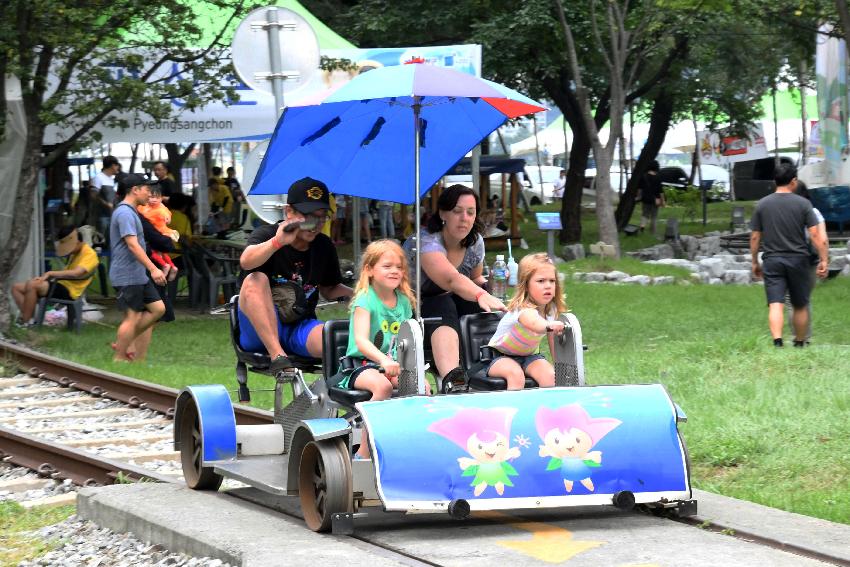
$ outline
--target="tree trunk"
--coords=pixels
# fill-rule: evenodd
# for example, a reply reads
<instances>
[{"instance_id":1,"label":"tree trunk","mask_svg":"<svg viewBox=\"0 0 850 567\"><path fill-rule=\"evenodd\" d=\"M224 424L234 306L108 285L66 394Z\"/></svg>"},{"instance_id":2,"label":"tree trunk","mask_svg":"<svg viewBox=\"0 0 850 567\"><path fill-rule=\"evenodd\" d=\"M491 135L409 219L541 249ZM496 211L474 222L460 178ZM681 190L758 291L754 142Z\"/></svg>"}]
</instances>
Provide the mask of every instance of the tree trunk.
<instances>
[{"instance_id":1,"label":"tree trunk","mask_svg":"<svg viewBox=\"0 0 850 567\"><path fill-rule=\"evenodd\" d=\"M183 186L182 177L182 169L186 161L193 151L195 147L195 143L190 143L186 148L181 151L179 144L173 143L164 144L168 158L168 163L169 171L174 178L178 191L182 191Z\"/></svg>"},{"instance_id":2,"label":"tree trunk","mask_svg":"<svg viewBox=\"0 0 850 567\"><path fill-rule=\"evenodd\" d=\"M36 114L27 111L27 123L26 148L20 168L20 178L14 197L14 213L8 241L0 247L0 281L2 285L0 291L0 330L8 329L11 324L11 305L9 299L10 276L24 252L29 242L30 230L34 213L33 201L37 186L41 155L41 144L43 137L43 129Z\"/></svg>"},{"instance_id":3,"label":"tree trunk","mask_svg":"<svg viewBox=\"0 0 850 567\"><path fill-rule=\"evenodd\" d=\"M646 143L641 151L634 167L625 192L621 198L615 214L618 227L622 229L628 224L633 212L640 179L648 169L649 163L656 158L664 141L671 122L673 113L674 97L668 93L665 89L661 89L656 96L651 116L650 126Z\"/></svg>"},{"instance_id":4,"label":"tree trunk","mask_svg":"<svg viewBox=\"0 0 850 567\"><path fill-rule=\"evenodd\" d=\"M136 164L139 145L138 143L134 144L131 144L131 160L128 172L130 173L134 173Z\"/></svg>"},{"instance_id":5,"label":"tree trunk","mask_svg":"<svg viewBox=\"0 0 850 567\"><path fill-rule=\"evenodd\" d=\"M618 229L612 204L612 197L613 193L610 176L610 171L613 158L613 153L616 136L605 147L600 143L594 143L593 152L596 163L595 191L596 195L596 214L598 222L599 238L602 242L613 245L616 250L616 257L619 258L620 252Z\"/></svg>"},{"instance_id":6,"label":"tree trunk","mask_svg":"<svg viewBox=\"0 0 850 567\"><path fill-rule=\"evenodd\" d=\"M580 242L582 237L581 214L581 205L583 189L585 181L585 172L591 148L586 136L574 130L573 140L569 153L569 166L567 170L565 189L561 209L562 228L559 238L560 243L565 244Z\"/></svg>"}]
</instances>

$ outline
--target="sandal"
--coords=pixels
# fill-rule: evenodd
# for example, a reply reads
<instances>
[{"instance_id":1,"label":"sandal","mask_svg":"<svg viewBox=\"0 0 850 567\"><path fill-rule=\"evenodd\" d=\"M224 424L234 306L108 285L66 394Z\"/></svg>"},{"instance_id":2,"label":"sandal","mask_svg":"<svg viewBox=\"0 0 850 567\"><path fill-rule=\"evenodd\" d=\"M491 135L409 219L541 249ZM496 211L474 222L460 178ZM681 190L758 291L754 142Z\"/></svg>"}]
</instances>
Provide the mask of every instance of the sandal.
<instances>
[{"instance_id":1,"label":"sandal","mask_svg":"<svg viewBox=\"0 0 850 567\"><path fill-rule=\"evenodd\" d=\"M444 376L442 380L442 394L448 394L464 392L469 392L468 377L465 371L460 367L456 367Z\"/></svg>"}]
</instances>

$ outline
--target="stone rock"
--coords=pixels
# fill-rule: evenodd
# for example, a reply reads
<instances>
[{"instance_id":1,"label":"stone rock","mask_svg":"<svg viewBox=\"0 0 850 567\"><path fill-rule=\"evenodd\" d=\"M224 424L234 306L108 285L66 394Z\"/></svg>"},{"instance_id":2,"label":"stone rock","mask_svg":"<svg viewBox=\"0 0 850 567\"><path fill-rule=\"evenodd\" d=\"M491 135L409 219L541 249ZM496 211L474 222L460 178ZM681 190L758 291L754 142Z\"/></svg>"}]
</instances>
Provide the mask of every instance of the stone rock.
<instances>
[{"instance_id":1,"label":"stone rock","mask_svg":"<svg viewBox=\"0 0 850 567\"><path fill-rule=\"evenodd\" d=\"M850 264L846 264L840 273L840 275L845 276L850 276Z\"/></svg>"},{"instance_id":2,"label":"stone rock","mask_svg":"<svg viewBox=\"0 0 850 567\"><path fill-rule=\"evenodd\" d=\"M677 258L666 258L662 259L650 261L646 263L671 266L684 268L692 272L695 272L699 270L698 264L689 260Z\"/></svg>"},{"instance_id":3,"label":"stone rock","mask_svg":"<svg viewBox=\"0 0 850 567\"><path fill-rule=\"evenodd\" d=\"M723 280L725 283L742 285L740 284L749 284L751 280L751 275L750 271L746 270L730 270L725 272L723 276Z\"/></svg>"},{"instance_id":4,"label":"stone rock","mask_svg":"<svg viewBox=\"0 0 850 567\"><path fill-rule=\"evenodd\" d=\"M563 246L561 250L561 255L565 261L569 261L586 258L585 250L582 244L578 243Z\"/></svg>"},{"instance_id":5,"label":"stone rock","mask_svg":"<svg viewBox=\"0 0 850 567\"><path fill-rule=\"evenodd\" d=\"M645 286L650 285L652 280L649 276L643 275L637 275L635 276L631 276L623 279L622 282L623 283L637 284Z\"/></svg>"},{"instance_id":6,"label":"stone rock","mask_svg":"<svg viewBox=\"0 0 850 567\"><path fill-rule=\"evenodd\" d=\"M715 278L713 277L709 279L708 284L711 285L723 285L723 280L719 278Z\"/></svg>"},{"instance_id":7,"label":"stone rock","mask_svg":"<svg viewBox=\"0 0 850 567\"><path fill-rule=\"evenodd\" d=\"M699 239L691 235L680 235L680 242L685 254L688 259L693 259L697 252L699 245Z\"/></svg>"},{"instance_id":8,"label":"stone rock","mask_svg":"<svg viewBox=\"0 0 850 567\"><path fill-rule=\"evenodd\" d=\"M610 281L619 282L628 277L630 275L624 272L620 271L613 270L615 271L608 272L605 277L606 281Z\"/></svg>"},{"instance_id":9,"label":"stone rock","mask_svg":"<svg viewBox=\"0 0 850 567\"><path fill-rule=\"evenodd\" d=\"M699 261L699 270L702 272L706 272L713 278L721 278L725 270L724 264L722 260L718 258L707 258Z\"/></svg>"},{"instance_id":10,"label":"stone rock","mask_svg":"<svg viewBox=\"0 0 850 567\"><path fill-rule=\"evenodd\" d=\"M572 279L575 281L583 281L585 274L584 272L574 272L572 275Z\"/></svg>"},{"instance_id":11,"label":"stone rock","mask_svg":"<svg viewBox=\"0 0 850 567\"><path fill-rule=\"evenodd\" d=\"M846 265L850 262L850 255L831 255L829 262L829 270L841 270Z\"/></svg>"},{"instance_id":12,"label":"stone rock","mask_svg":"<svg viewBox=\"0 0 850 567\"><path fill-rule=\"evenodd\" d=\"M657 276L652 279L652 285L669 285L674 283L675 279L673 276Z\"/></svg>"},{"instance_id":13,"label":"stone rock","mask_svg":"<svg viewBox=\"0 0 850 567\"><path fill-rule=\"evenodd\" d=\"M606 273L595 272L585 273L584 276L583 281L588 282L605 282Z\"/></svg>"},{"instance_id":14,"label":"stone rock","mask_svg":"<svg viewBox=\"0 0 850 567\"><path fill-rule=\"evenodd\" d=\"M673 248L668 244L659 244L654 246L629 253L629 255L634 257L642 261L657 260L665 258L674 258L675 254Z\"/></svg>"},{"instance_id":15,"label":"stone rock","mask_svg":"<svg viewBox=\"0 0 850 567\"><path fill-rule=\"evenodd\" d=\"M707 256L713 256L721 252L721 242L719 236L708 236L708 237L700 239L697 250L700 255Z\"/></svg>"}]
</instances>

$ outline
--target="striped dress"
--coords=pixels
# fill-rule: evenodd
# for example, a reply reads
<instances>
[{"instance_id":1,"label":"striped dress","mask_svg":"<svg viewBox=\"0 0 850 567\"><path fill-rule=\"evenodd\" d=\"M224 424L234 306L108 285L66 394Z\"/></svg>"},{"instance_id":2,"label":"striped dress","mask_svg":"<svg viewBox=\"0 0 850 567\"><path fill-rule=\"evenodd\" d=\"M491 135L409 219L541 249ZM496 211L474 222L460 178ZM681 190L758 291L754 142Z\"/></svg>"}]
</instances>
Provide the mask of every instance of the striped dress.
<instances>
[{"instance_id":1,"label":"striped dress","mask_svg":"<svg viewBox=\"0 0 850 567\"><path fill-rule=\"evenodd\" d=\"M545 337L546 333L537 333L529 329L518 320L523 309L507 312L500 321L496 331L487 345L506 355L513 356L527 356L539 353L541 340ZM554 321L553 316L548 316L547 320Z\"/></svg>"}]
</instances>

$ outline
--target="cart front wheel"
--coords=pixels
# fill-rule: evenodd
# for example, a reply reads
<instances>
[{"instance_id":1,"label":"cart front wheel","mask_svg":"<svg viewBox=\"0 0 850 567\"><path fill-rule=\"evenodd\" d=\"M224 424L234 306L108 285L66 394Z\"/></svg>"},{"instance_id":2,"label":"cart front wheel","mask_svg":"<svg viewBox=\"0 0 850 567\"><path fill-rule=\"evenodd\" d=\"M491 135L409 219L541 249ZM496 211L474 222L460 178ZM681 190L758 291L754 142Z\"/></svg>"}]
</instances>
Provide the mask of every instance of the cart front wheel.
<instances>
[{"instance_id":1,"label":"cart front wheel","mask_svg":"<svg viewBox=\"0 0 850 567\"><path fill-rule=\"evenodd\" d=\"M180 434L181 461L184 478L188 487L197 490L218 490L223 480L223 476L214 472L212 467L202 467L203 450L201 426L197 407L195 403L189 403L182 414Z\"/></svg>"},{"instance_id":2,"label":"cart front wheel","mask_svg":"<svg viewBox=\"0 0 850 567\"><path fill-rule=\"evenodd\" d=\"M352 495L352 482L351 463L346 446L341 438L321 441L311 441L305 446L301 456L299 471L299 491L302 510L306 524L312 531L325 532L331 528L333 514L349 512L353 510Z\"/></svg>"}]
</instances>

